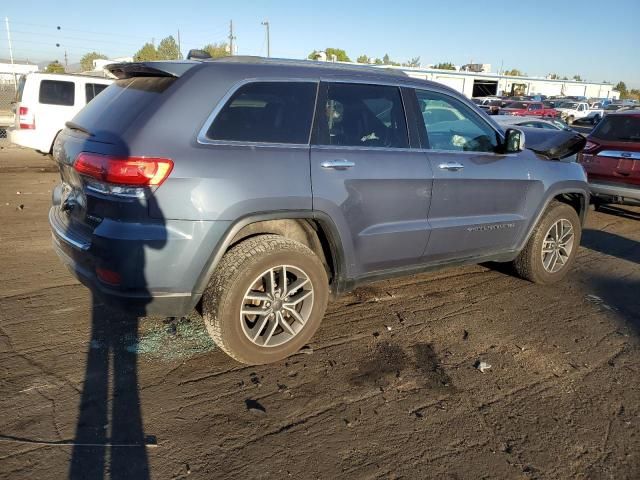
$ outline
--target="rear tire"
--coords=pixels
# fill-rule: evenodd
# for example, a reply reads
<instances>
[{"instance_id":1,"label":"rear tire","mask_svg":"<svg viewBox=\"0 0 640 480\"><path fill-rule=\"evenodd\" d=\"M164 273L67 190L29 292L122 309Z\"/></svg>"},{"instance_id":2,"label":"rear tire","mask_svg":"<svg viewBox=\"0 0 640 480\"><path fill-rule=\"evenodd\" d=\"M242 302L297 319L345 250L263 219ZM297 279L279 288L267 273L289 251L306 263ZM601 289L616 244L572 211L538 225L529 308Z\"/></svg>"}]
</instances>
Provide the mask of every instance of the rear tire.
<instances>
[{"instance_id":1,"label":"rear tire","mask_svg":"<svg viewBox=\"0 0 640 480\"><path fill-rule=\"evenodd\" d=\"M524 248L513 262L513 267L520 277L539 284L552 284L558 282L564 278L570 270L575 260L581 237L581 226L579 218L575 210L570 206L561 202L553 201L543 215Z\"/></svg>"},{"instance_id":2,"label":"rear tire","mask_svg":"<svg viewBox=\"0 0 640 480\"><path fill-rule=\"evenodd\" d=\"M203 318L207 329L216 344L226 353L237 361L247 364L265 364L283 359L295 353L309 341L319 326L324 314L328 299L328 280L326 271L320 259L305 245L278 235L260 235L243 241L227 252L219 263L209 285L203 294L202 307Z\"/></svg>"}]
</instances>

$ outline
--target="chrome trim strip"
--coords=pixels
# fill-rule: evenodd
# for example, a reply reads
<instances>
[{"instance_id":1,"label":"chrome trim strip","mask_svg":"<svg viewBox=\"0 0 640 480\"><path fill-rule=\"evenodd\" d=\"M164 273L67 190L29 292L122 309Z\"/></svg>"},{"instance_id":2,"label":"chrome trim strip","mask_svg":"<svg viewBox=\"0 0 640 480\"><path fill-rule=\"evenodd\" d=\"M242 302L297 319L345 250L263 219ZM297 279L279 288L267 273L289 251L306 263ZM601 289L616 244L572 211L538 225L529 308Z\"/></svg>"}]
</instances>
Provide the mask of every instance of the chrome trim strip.
<instances>
[{"instance_id":1,"label":"chrome trim strip","mask_svg":"<svg viewBox=\"0 0 640 480\"><path fill-rule=\"evenodd\" d=\"M205 121L197 136L196 140L198 144L207 145L245 146L260 147L297 148L303 147L308 148L310 137L313 130L313 124L310 130L307 144L291 144L225 140L216 140L208 138L206 134L217 116L234 94L242 87L251 83L271 83L275 82L304 83L309 83L316 84L316 94L315 98L317 103L317 98L320 80L305 78L288 78L278 77L274 78L264 77L257 77L244 79L234 84L221 99ZM315 102L314 104L314 117L315 115Z\"/></svg>"},{"instance_id":2,"label":"chrome trim strip","mask_svg":"<svg viewBox=\"0 0 640 480\"><path fill-rule=\"evenodd\" d=\"M52 230L52 234L55 241L61 240L78 250L83 251L88 251L91 246L91 241L81 241L73 238L61 229L58 224L59 220L55 216L54 209L52 208L49 213L49 223Z\"/></svg>"},{"instance_id":3,"label":"chrome trim strip","mask_svg":"<svg viewBox=\"0 0 640 480\"><path fill-rule=\"evenodd\" d=\"M625 159L640 160L640 152L608 150L604 150L596 154L596 156L608 157Z\"/></svg>"},{"instance_id":4,"label":"chrome trim strip","mask_svg":"<svg viewBox=\"0 0 640 480\"><path fill-rule=\"evenodd\" d=\"M55 240L61 239L66 243L80 251L88 251L91 246L91 242L80 242L73 239L66 235L58 229L52 224L52 230L53 228L52 235Z\"/></svg>"}]
</instances>

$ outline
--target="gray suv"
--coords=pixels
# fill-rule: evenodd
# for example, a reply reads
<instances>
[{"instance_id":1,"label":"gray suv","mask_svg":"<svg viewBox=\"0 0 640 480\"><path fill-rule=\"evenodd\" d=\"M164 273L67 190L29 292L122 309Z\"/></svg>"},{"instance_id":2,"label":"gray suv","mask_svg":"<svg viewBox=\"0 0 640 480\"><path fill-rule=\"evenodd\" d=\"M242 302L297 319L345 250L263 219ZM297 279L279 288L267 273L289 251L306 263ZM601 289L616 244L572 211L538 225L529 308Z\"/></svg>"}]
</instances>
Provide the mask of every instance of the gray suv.
<instances>
[{"instance_id":1,"label":"gray suv","mask_svg":"<svg viewBox=\"0 0 640 480\"><path fill-rule=\"evenodd\" d=\"M70 270L102 300L137 314L180 316L199 310L215 343L239 362L258 364L281 360L306 344L319 326L329 298L369 281L447 266L491 261L510 262L521 277L546 285L563 279L575 259L589 198L585 174L580 164L549 160L550 152L572 150L554 145L542 151L524 147L524 134L519 130L503 130L460 94L442 85L375 68L308 62L235 57L224 60L119 64L109 68L119 79L93 100L58 136L53 150L63 180L55 189L49 216L56 251Z\"/></svg>"}]
</instances>

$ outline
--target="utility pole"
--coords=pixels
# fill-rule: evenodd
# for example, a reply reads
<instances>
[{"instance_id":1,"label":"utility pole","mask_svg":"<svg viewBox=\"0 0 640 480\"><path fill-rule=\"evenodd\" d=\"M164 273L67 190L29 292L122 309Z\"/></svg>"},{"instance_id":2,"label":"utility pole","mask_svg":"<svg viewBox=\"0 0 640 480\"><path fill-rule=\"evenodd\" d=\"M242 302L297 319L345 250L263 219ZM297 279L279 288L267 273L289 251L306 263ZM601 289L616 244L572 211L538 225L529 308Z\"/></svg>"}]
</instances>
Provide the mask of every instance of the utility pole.
<instances>
[{"instance_id":1,"label":"utility pole","mask_svg":"<svg viewBox=\"0 0 640 480\"><path fill-rule=\"evenodd\" d=\"M233 22L231 19L230 22L229 36L228 37L229 41L230 55L233 56L234 54L234 41L236 37L234 36L233 31Z\"/></svg>"},{"instance_id":2,"label":"utility pole","mask_svg":"<svg viewBox=\"0 0 640 480\"><path fill-rule=\"evenodd\" d=\"M67 52L66 48L64 53L65 65L65 73L67 72L68 68L68 59Z\"/></svg>"},{"instance_id":3,"label":"utility pole","mask_svg":"<svg viewBox=\"0 0 640 480\"><path fill-rule=\"evenodd\" d=\"M266 27L266 32L267 50L267 56L269 59L270 55L270 27L269 22L270 21L266 20L260 23Z\"/></svg>"},{"instance_id":4,"label":"utility pole","mask_svg":"<svg viewBox=\"0 0 640 480\"><path fill-rule=\"evenodd\" d=\"M8 41L10 57L10 61L12 66L12 71L14 79L14 84L17 89L17 79L14 64L13 54L12 47L12 43L10 33L9 22L8 17L5 17L5 22Z\"/></svg>"},{"instance_id":5,"label":"utility pole","mask_svg":"<svg viewBox=\"0 0 640 480\"><path fill-rule=\"evenodd\" d=\"M180 32L178 28L177 33L178 52L178 59L182 59L181 47Z\"/></svg>"}]
</instances>

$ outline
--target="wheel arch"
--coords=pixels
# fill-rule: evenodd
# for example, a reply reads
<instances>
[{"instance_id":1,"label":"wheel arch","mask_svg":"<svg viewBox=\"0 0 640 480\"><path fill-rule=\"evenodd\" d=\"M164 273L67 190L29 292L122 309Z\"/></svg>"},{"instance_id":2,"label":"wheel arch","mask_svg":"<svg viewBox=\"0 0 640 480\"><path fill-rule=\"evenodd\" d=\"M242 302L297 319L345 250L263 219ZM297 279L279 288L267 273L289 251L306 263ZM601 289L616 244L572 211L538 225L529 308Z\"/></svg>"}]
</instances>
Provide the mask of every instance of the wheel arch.
<instances>
[{"instance_id":1,"label":"wheel arch","mask_svg":"<svg viewBox=\"0 0 640 480\"><path fill-rule=\"evenodd\" d=\"M529 226L526 234L519 245L517 247L516 251L519 252L525 247L535 228L539 223L552 202L556 201L570 205L577 213L582 227L586 221L586 217L588 210L590 195L588 191L580 187L567 187L565 188L557 189L549 192L542 206L538 211L533 222Z\"/></svg>"},{"instance_id":2,"label":"wheel arch","mask_svg":"<svg viewBox=\"0 0 640 480\"><path fill-rule=\"evenodd\" d=\"M344 252L342 248L340 235L333 221L327 216L318 212L302 211L283 211L281 212L258 213L245 216L234 223L229 227L214 249L202 271L193 292L200 295L206 288L216 268L222 257L228 250L242 241L258 235L269 234L275 234L298 241L308 247L318 255L325 266L330 282L330 293L335 296L343 290L344 280Z\"/></svg>"}]
</instances>

